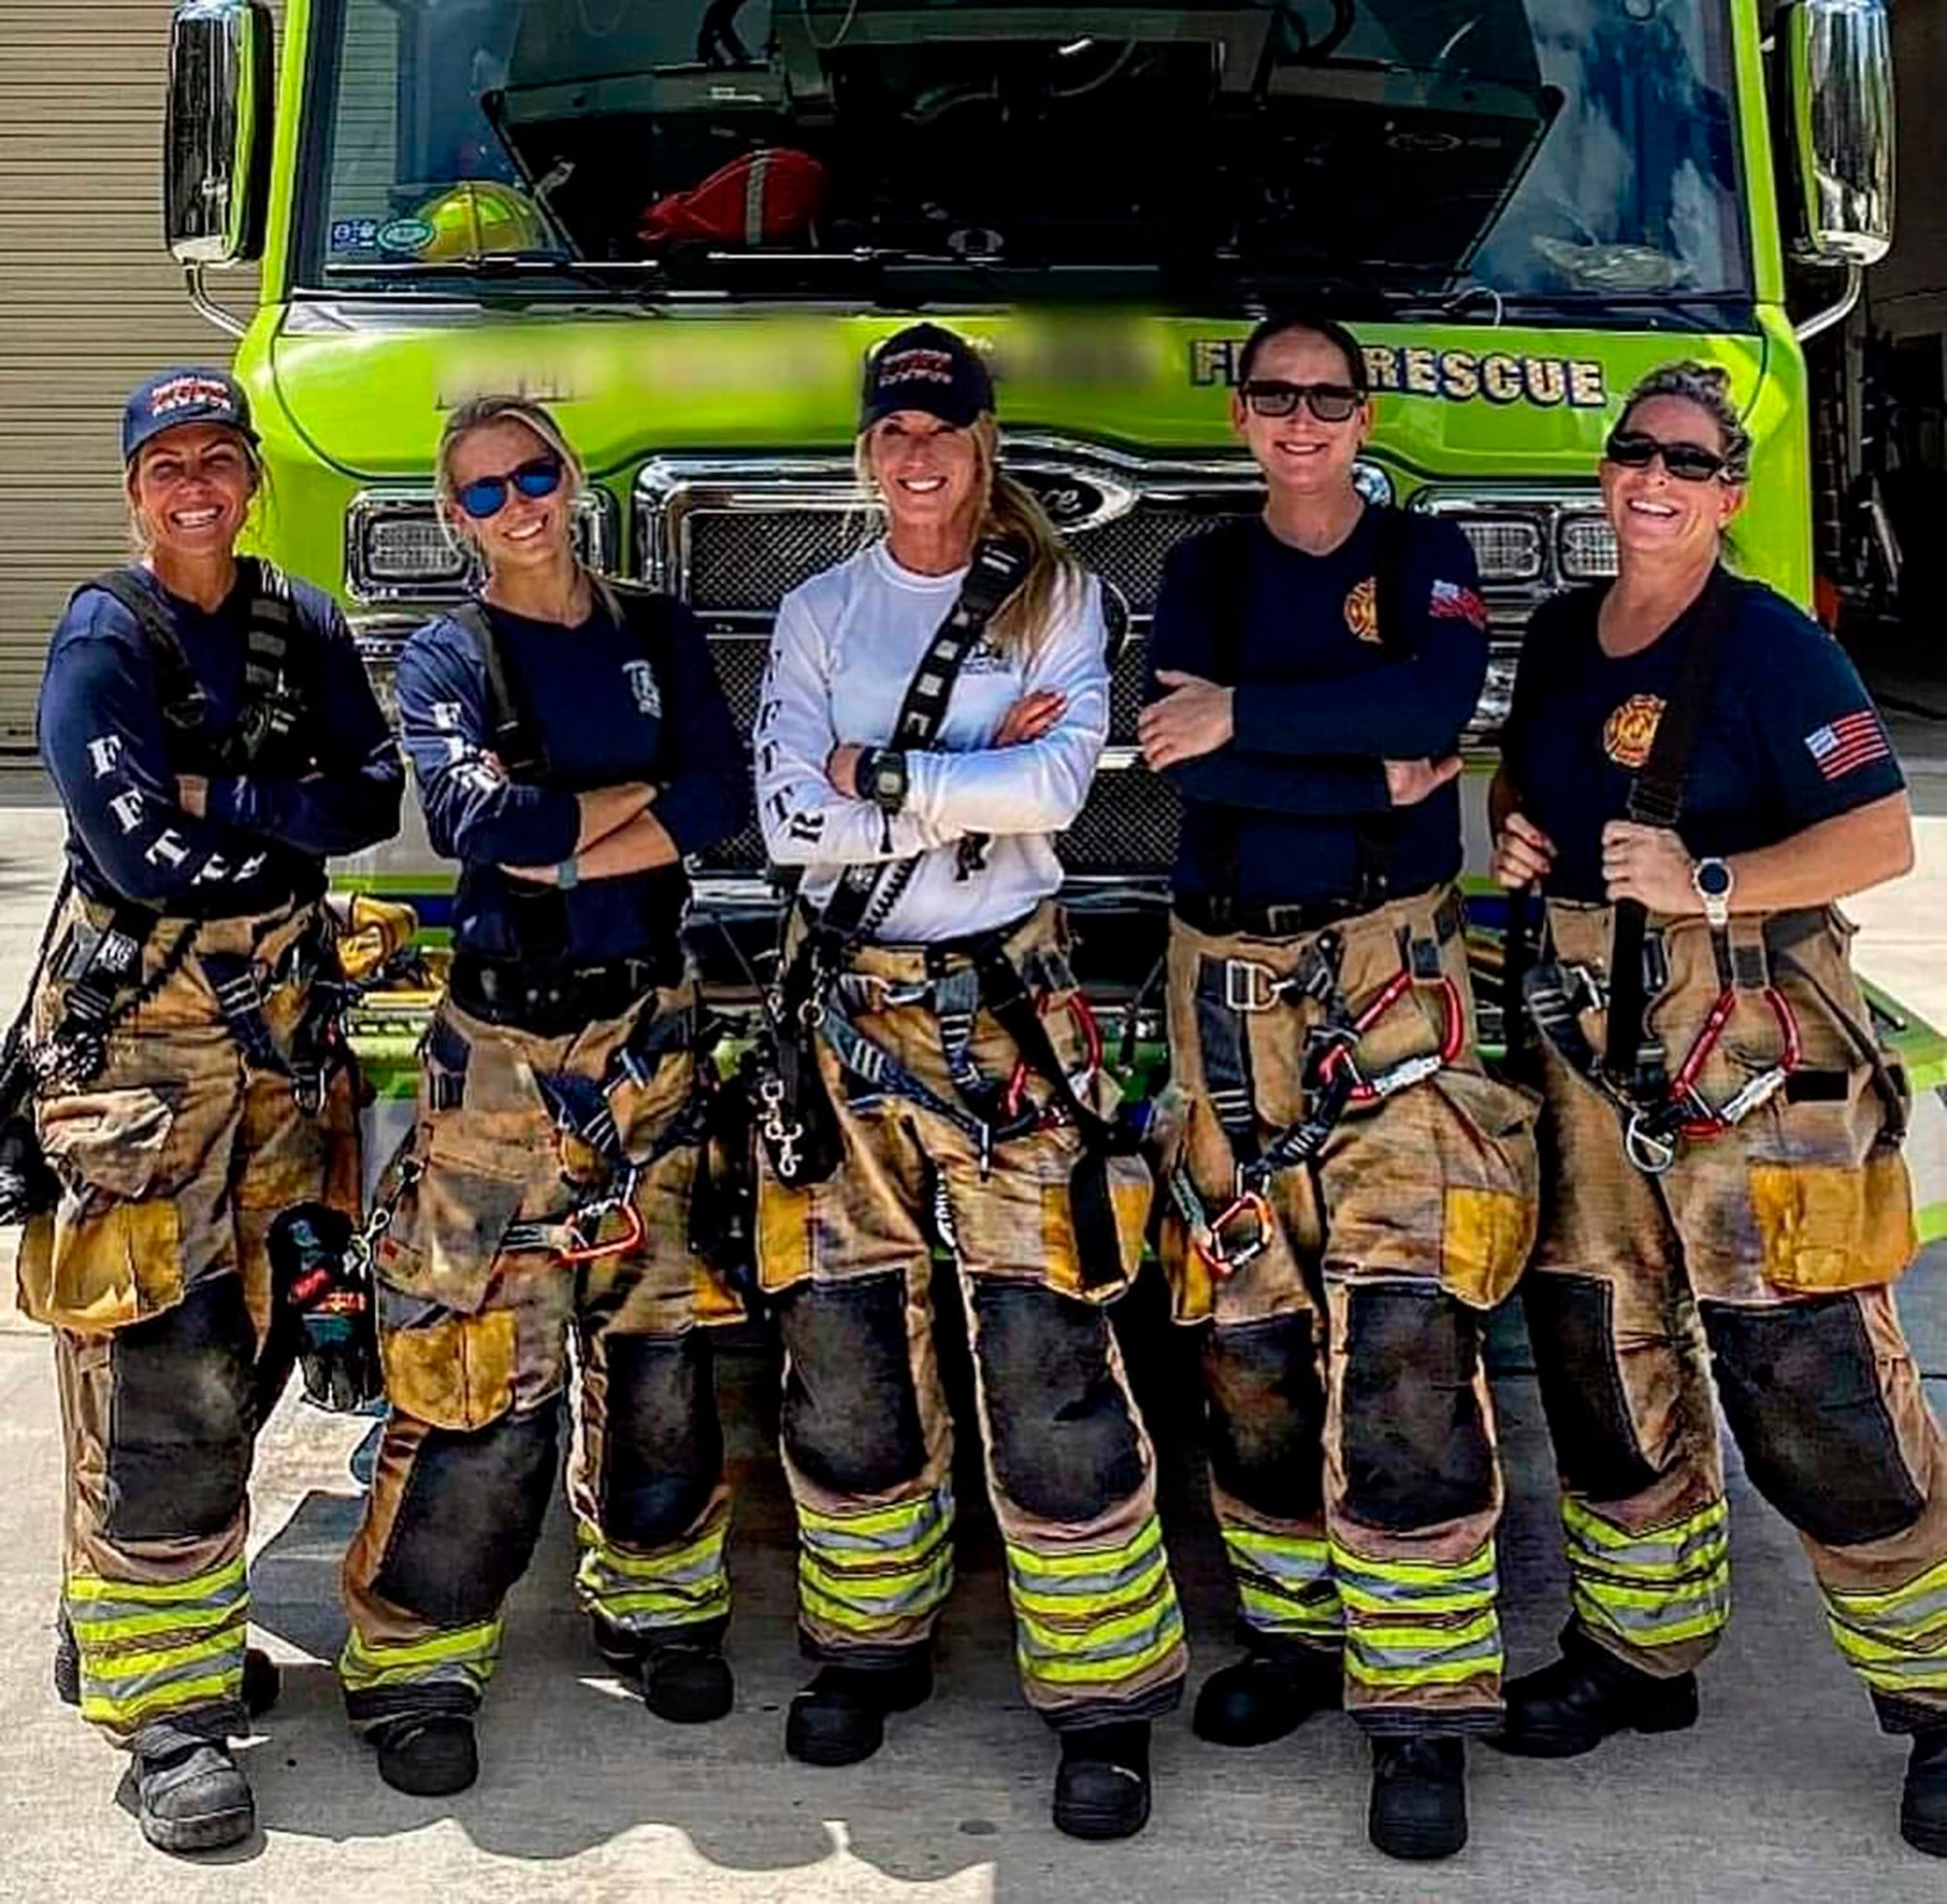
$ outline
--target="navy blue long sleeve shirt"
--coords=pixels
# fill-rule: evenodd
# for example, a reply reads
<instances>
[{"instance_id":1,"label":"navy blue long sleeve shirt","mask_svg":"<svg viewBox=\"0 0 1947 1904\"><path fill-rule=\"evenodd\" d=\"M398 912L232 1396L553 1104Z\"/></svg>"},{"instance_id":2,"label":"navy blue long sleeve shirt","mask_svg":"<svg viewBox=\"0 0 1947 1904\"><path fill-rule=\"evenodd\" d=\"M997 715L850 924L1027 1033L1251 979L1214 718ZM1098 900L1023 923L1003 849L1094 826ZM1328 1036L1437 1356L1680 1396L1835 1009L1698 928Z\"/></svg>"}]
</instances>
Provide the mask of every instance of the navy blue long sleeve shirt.
<instances>
[{"instance_id":1,"label":"navy blue long sleeve shirt","mask_svg":"<svg viewBox=\"0 0 1947 1904\"><path fill-rule=\"evenodd\" d=\"M485 957L519 957L514 883L503 867L557 864L573 854L580 827L579 793L639 781L658 787L651 812L684 857L712 846L749 823L752 800L747 757L699 626L685 607L671 605L668 641L650 665L636 635L616 622L599 598L589 619L572 629L489 607L504 658L532 712L548 765L539 782L511 781L494 758L486 660L473 637L448 617L417 631L401 655L396 679L401 727L434 849L462 866L454 919L455 945ZM669 928L671 868L582 881L564 895L568 958L585 964L651 953Z\"/></svg>"},{"instance_id":2,"label":"navy blue long sleeve shirt","mask_svg":"<svg viewBox=\"0 0 1947 1904\"><path fill-rule=\"evenodd\" d=\"M65 611L53 638L38 707L39 750L69 815L67 853L77 885L86 896L109 903L123 898L180 917L243 917L322 890L324 858L368 847L397 831L403 765L342 614L325 593L292 577L289 586L294 614L313 660L312 731L299 737L315 769L297 780L245 775L209 779L203 815L191 814L180 803L177 776L195 770L178 762L161 702L164 690L146 635L127 608L101 590L84 591ZM235 725L241 705L250 600L244 579L213 613L171 595L146 569L133 571L168 616L208 706L207 734L219 737Z\"/></svg>"},{"instance_id":3,"label":"navy blue long sleeve shirt","mask_svg":"<svg viewBox=\"0 0 1947 1904\"><path fill-rule=\"evenodd\" d=\"M1462 860L1458 789L1451 783L1413 807L1391 808L1382 761L1440 757L1451 752L1478 700L1487 666L1487 615L1471 547L1457 528L1434 518L1409 516L1405 573L1399 593L1405 626L1378 639L1375 518L1370 508L1338 549L1316 557L1282 543L1260 522L1248 539L1245 630L1234 681L1233 737L1224 748L1165 771L1186 800L1174 880L1177 893L1211 894L1224 874L1223 857L1213 849L1214 815L1236 821L1236 897L1256 905L1347 898L1359 886L1361 822L1397 812L1390 890L1409 893L1451 880ZM1218 678L1213 565L1238 546L1223 533L1191 538L1173 550L1166 564L1150 639L1145 700L1166 693L1155 677L1165 669Z\"/></svg>"}]
</instances>

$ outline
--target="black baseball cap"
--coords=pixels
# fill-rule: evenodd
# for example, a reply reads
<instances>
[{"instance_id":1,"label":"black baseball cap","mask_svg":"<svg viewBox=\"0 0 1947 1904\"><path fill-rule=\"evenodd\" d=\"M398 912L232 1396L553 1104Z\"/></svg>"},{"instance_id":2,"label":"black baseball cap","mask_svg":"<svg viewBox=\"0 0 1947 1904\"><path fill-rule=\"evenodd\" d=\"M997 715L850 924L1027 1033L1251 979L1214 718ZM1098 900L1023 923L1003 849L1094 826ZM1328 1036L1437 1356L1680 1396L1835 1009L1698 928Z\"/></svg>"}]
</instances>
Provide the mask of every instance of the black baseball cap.
<instances>
[{"instance_id":1,"label":"black baseball cap","mask_svg":"<svg viewBox=\"0 0 1947 1904\"><path fill-rule=\"evenodd\" d=\"M887 339L867 360L862 397L861 431L898 411L923 411L955 427L967 427L994 407L993 384L985 365L966 340L937 324L914 324Z\"/></svg>"},{"instance_id":2,"label":"black baseball cap","mask_svg":"<svg viewBox=\"0 0 1947 1904\"><path fill-rule=\"evenodd\" d=\"M125 407L122 427L122 446L125 464L130 461L145 443L166 430L185 423L218 423L234 429L255 448L259 440L251 422L248 400L239 383L224 371L201 366L165 371L143 382L130 395Z\"/></svg>"}]
</instances>

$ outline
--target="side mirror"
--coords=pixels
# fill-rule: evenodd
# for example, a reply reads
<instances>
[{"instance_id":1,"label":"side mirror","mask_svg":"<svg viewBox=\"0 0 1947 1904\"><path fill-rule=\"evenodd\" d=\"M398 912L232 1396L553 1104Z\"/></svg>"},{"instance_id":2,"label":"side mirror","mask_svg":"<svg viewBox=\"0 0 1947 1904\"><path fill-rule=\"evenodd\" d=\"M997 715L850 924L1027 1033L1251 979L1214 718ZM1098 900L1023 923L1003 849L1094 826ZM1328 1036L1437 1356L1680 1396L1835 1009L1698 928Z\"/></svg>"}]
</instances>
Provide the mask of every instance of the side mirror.
<instances>
[{"instance_id":1,"label":"side mirror","mask_svg":"<svg viewBox=\"0 0 1947 1904\"><path fill-rule=\"evenodd\" d=\"M268 8L259 0L181 0L172 18L165 125L164 213L165 244L177 261L192 268L232 266L262 255L273 89L273 31Z\"/></svg>"},{"instance_id":2,"label":"side mirror","mask_svg":"<svg viewBox=\"0 0 1947 1904\"><path fill-rule=\"evenodd\" d=\"M1781 11L1777 25L1785 59L1792 160L1798 185L1798 215L1792 254L1804 263L1865 268L1882 260L1893 236L1894 101L1890 27L1884 0L1795 0Z\"/></svg>"}]
</instances>

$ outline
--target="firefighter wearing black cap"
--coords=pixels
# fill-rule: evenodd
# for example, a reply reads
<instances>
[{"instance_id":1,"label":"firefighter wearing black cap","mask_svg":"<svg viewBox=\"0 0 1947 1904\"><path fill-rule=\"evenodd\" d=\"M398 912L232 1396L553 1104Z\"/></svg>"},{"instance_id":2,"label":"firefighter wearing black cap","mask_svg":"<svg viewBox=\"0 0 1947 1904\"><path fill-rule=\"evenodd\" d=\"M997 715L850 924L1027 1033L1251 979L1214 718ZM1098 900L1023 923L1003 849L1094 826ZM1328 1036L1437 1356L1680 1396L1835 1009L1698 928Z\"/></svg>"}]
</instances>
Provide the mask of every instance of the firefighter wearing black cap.
<instances>
[{"instance_id":1,"label":"firefighter wearing black cap","mask_svg":"<svg viewBox=\"0 0 1947 1904\"><path fill-rule=\"evenodd\" d=\"M932 1639L952 1577L951 1427L933 1349L929 1271L937 1241L955 1254L981 1404L990 1492L1003 1534L1024 1690L1062 1740L1053 1818L1072 1835L1117 1838L1140 1829L1149 1814L1149 1721L1176 1703L1185 1667L1184 1628L1156 1515L1154 1458L1103 1308L1134 1271L1149 1196L1148 1172L1117 1140L1091 1024L1069 967L1053 838L1081 810L1109 721L1102 591L1068 559L1034 498L996 471L992 390L982 362L954 333L921 324L891 338L868 366L858 454L890 518L887 537L803 585L782 604L756 731L758 807L772 859L805 868L773 1018L774 1060L760 1080L759 1274L776 1295L788 1358L782 1439L800 1526L799 1635L821 1669L790 1707L786 1749L809 1764L851 1764L878 1749L887 1717L932 1692Z\"/></svg>"},{"instance_id":2,"label":"firefighter wearing black cap","mask_svg":"<svg viewBox=\"0 0 1947 1904\"><path fill-rule=\"evenodd\" d=\"M1486 1077L1478 1062L1455 875L1462 860L1453 751L1485 677L1488 630L1469 546L1453 527L1365 502L1353 462L1371 422L1362 349L1339 324L1278 317L1246 343L1232 417L1269 486L1265 515L1199 536L1172 554L1156 612L1151 693L1139 726L1146 756L1186 797L1169 958L1171 1062L1188 1109L1164 1207L1163 1240L1185 1322L1206 1322L1213 1498L1236 1585L1247 1656L1205 1682L1194 1714L1199 1736L1237 1746L1266 1742L1341 1700L1373 1740L1372 1841L1398 1857L1440 1857L1465 1843L1462 1735L1498 1724L1501 1661L1494 1534L1502 1494L1479 1321L1519 1276L1534 1222L1535 1167L1527 1099Z\"/></svg>"},{"instance_id":3,"label":"firefighter wearing black cap","mask_svg":"<svg viewBox=\"0 0 1947 1904\"><path fill-rule=\"evenodd\" d=\"M55 1329L66 1451L62 1689L133 1758L140 1826L152 1843L177 1852L234 1843L254 1827L251 1791L226 1741L276 1689L268 1661L246 1653L245 1503L254 1434L281 1390L298 1346L273 1301L274 1264L301 1257L306 1276L325 1276L358 1208L355 1101L328 1003L336 968L321 900L325 856L368 847L395 831L404 773L341 615L320 592L233 552L263 477L244 392L224 373L189 368L150 379L128 401L122 441L140 561L80 588L55 633L39 706L40 750L69 817L66 881L18 1052L35 1080L35 1132L55 1174L21 1242L21 1307Z\"/></svg>"}]
</instances>

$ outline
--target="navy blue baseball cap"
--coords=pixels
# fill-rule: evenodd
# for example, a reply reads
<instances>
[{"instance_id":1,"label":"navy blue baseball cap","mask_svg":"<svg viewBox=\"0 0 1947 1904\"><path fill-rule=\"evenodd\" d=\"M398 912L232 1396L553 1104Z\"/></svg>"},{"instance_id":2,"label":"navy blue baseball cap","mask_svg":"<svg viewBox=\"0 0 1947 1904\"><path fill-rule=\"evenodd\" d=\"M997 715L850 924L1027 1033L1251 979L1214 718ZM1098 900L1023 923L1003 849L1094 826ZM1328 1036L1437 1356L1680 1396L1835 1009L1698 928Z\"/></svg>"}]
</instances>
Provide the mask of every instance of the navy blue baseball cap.
<instances>
[{"instance_id":1,"label":"navy blue baseball cap","mask_svg":"<svg viewBox=\"0 0 1947 1904\"><path fill-rule=\"evenodd\" d=\"M187 423L216 423L235 429L254 448L258 443L245 394L236 380L222 370L196 367L168 370L147 380L132 392L125 407L122 427L122 446L125 464L130 461L145 443L166 430Z\"/></svg>"},{"instance_id":2,"label":"navy blue baseball cap","mask_svg":"<svg viewBox=\"0 0 1947 1904\"><path fill-rule=\"evenodd\" d=\"M993 384L985 364L965 339L938 325L920 322L890 337L868 359L865 371L860 426L863 430L901 409L925 412L955 427L967 427L994 407Z\"/></svg>"}]
</instances>

